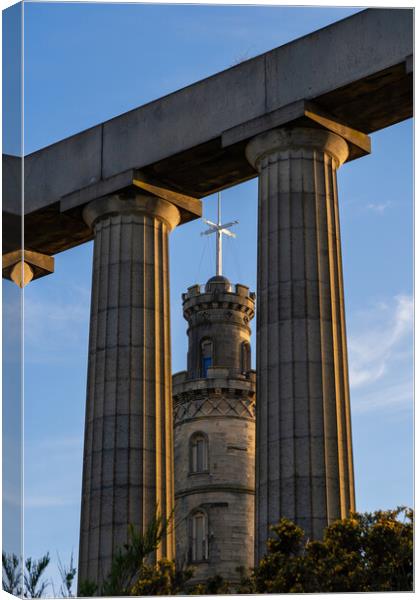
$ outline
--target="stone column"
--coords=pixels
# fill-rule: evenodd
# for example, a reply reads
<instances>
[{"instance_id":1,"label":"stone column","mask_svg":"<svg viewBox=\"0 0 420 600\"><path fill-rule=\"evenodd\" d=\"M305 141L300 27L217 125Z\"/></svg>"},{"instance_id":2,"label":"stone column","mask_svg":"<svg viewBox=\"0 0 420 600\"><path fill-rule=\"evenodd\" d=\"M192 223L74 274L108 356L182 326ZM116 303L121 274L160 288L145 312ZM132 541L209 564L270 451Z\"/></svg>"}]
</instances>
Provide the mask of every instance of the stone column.
<instances>
[{"instance_id":1,"label":"stone column","mask_svg":"<svg viewBox=\"0 0 420 600\"><path fill-rule=\"evenodd\" d=\"M135 194L125 197L121 194L93 201L84 209L84 220L93 228L95 236L94 249L84 454L79 567L79 583L88 579L100 583L106 575L117 548L128 541L128 524L144 531L157 511L167 518L174 509L172 410L168 268L168 233L179 223L180 213L172 203L146 194ZM163 540L155 558L174 558L174 535L172 527Z\"/></svg>"},{"instance_id":2,"label":"stone column","mask_svg":"<svg viewBox=\"0 0 420 600\"><path fill-rule=\"evenodd\" d=\"M348 372L336 169L348 158L348 146L344 139L326 130L306 128L284 128L270 131L253 139L247 147L247 157L259 172L259 193L257 355L256 559L264 554L270 526L284 516L295 521L310 538L322 538L324 527L355 509Z\"/></svg>"}]
</instances>

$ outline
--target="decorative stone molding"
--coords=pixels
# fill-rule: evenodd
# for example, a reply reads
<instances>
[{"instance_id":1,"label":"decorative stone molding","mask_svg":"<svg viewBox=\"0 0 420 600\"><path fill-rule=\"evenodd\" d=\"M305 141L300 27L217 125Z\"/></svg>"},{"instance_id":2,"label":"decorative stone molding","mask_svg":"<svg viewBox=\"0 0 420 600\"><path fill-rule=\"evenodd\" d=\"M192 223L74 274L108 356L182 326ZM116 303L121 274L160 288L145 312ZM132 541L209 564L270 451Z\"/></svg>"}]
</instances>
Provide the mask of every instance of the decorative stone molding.
<instances>
[{"instance_id":1,"label":"decorative stone molding","mask_svg":"<svg viewBox=\"0 0 420 600\"><path fill-rule=\"evenodd\" d=\"M252 391L248 397L239 397L235 396L231 393L227 394L220 390L220 394L209 396L194 398L192 394L186 393L174 398L174 427L188 420L195 419L203 417L207 418L212 417L229 417L250 419L255 420L255 395Z\"/></svg>"}]
</instances>

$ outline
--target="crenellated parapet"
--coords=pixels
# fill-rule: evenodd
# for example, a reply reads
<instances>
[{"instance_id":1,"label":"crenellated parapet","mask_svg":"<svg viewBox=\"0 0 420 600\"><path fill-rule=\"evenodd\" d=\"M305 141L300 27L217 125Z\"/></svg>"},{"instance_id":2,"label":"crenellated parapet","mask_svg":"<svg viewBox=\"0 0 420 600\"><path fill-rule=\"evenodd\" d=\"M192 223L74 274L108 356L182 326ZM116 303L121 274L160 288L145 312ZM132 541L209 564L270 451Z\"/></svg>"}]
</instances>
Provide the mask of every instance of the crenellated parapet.
<instances>
[{"instance_id":1,"label":"crenellated parapet","mask_svg":"<svg viewBox=\"0 0 420 600\"><path fill-rule=\"evenodd\" d=\"M255 293L249 292L249 288L240 284L233 286L225 282L208 282L203 291L202 286L198 285L191 286L186 293L182 295L184 317L189 323L191 327L203 324L207 322L218 323L224 322L227 320L238 325L247 325L254 316L255 312Z\"/></svg>"}]
</instances>

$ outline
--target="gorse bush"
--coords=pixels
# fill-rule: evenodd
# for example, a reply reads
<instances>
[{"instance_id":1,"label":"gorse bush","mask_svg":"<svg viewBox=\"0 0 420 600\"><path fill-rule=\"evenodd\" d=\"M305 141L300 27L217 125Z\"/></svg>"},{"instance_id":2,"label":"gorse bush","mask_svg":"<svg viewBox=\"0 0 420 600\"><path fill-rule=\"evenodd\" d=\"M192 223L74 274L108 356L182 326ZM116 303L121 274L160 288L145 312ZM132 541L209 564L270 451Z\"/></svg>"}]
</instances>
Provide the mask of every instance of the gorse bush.
<instances>
[{"instance_id":1,"label":"gorse bush","mask_svg":"<svg viewBox=\"0 0 420 600\"><path fill-rule=\"evenodd\" d=\"M271 528L272 535L267 543L267 553L261 560L248 579L244 578L242 582L242 590L249 593L354 592L413 591L413 510L400 507L395 510L361 514L355 513L346 519L338 520L326 528L323 541L305 541L304 531L287 519L283 519L275 526Z\"/></svg>"}]
</instances>

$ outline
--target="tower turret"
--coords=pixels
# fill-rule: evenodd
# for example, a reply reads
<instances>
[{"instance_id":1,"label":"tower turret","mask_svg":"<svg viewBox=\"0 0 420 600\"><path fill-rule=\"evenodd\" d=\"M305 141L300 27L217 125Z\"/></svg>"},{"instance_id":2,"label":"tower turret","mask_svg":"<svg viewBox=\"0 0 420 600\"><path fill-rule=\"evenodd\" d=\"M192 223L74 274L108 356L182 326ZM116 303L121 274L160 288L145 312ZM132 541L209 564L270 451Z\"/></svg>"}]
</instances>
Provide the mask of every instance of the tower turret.
<instances>
[{"instance_id":1,"label":"tower turret","mask_svg":"<svg viewBox=\"0 0 420 600\"><path fill-rule=\"evenodd\" d=\"M187 334L189 338L188 361L188 379L195 379L207 376L207 368L212 367L222 367L229 370L229 376L242 375L250 370L250 331L249 322L254 317L255 294L249 292L248 287L238 284L233 287L225 276L213 276L206 284L203 293L200 286L196 285L189 288L187 293L183 295L183 307L184 317L188 322L189 326Z\"/></svg>"},{"instance_id":2,"label":"tower turret","mask_svg":"<svg viewBox=\"0 0 420 600\"><path fill-rule=\"evenodd\" d=\"M209 577L220 575L232 583L239 581L238 566L252 567L254 562L255 426L255 372L251 369L250 322L254 316L255 296L246 286L240 284L232 285L226 277L218 275L209 279L203 290L200 285L191 286L183 296L183 314L188 323L188 370L173 376L174 411L176 556L179 563L195 567L192 584L203 582Z\"/></svg>"}]
</instances>

